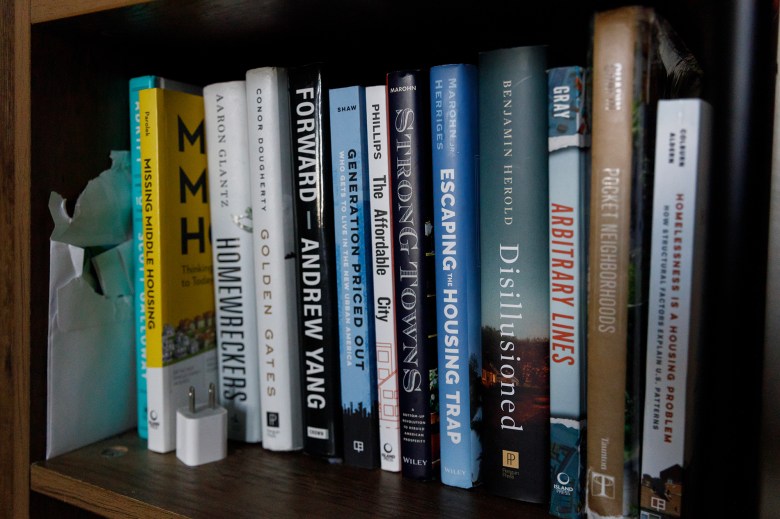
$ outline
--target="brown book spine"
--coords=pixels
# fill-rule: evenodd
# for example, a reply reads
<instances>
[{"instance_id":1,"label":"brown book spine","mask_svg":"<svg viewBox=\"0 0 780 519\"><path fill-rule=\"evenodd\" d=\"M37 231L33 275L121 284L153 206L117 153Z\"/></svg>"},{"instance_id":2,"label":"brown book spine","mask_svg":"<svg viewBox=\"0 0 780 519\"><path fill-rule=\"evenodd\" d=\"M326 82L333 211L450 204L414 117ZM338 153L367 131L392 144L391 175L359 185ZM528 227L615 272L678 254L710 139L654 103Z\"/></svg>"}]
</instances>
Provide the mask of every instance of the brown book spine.
<instances>
[{"instance_id":1,"label":"brown book spine","mask_svg":"<svg viewBox=\"0 0 780 519\"><path fill-rule=\"evenodd\" d=\"M591 218L590 228L588 316L588 373L587 396L588 423L587 462L587 509L603 517L622 517L624 512L624 458L626 410L625 394L626 390L628 326L630 225L633 139L632 128L635 53L640 18L645 11L641 8L624 8L595 14L593 37L593 102Z\"/></svg>"}]
</instances>

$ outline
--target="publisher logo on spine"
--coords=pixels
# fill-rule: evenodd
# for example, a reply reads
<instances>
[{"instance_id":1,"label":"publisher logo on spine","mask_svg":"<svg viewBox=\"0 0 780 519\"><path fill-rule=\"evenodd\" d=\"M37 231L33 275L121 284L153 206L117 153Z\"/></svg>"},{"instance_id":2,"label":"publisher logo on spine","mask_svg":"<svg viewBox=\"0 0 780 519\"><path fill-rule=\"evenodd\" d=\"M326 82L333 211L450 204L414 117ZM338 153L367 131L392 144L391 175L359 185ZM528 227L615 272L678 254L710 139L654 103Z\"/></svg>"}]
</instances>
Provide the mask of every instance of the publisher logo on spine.
<instances>
[{"instance_id":1,"label":"publisher logo on spine","mask_svg":"<svg viewBox=\"0 0 780 519\"><path fill-rule=\"evenodd\" d=\"M594 497L600 497L608 499L615 499L615 481L614 477L599 473L593 472L591 476L591 495Z\"/></svg>"},{"instance_id":2,"label":"publisher logo on spine","mask_svg":"<svg viewBox=\"0 0 780 519\"><path fill-rule=\"evenodd\" d=\"M554 490L557 494L565 496L569 496L573 495L574 491L574 487L570 485L571 479L569 475L564 472L559 472L556 477L557 482L553 486Z\"/></svg>"},{"instance_id":3,"label":"publisher logo on spine","mask_svg":"<svg viewBox=\"0 0 780 519\"><path fill-rule=\"evenodd\" d=\"M323 428L307 427L307 437L309 438L327 440L329 437L328 430Z\"/></svg>"},{"instance_id":4,"label":"publisher logo on spine","mask_svg":"<svg viewBox=\"0 0 780 519\"><path fill-rule=\"evenodd\" d=\"M502 450L502 465L507 468L519 469L519 453L515 451Z\"/></svg>"},{"instance_id":5,"label":"publisher logo on spine","mask_svg":"<svg viewBox=\"0 0 780 519\"><path fill-rule=\"evenodd\" d=\"M155 430L159 428L160 424L158 420L158 413L154 410L150 410L149 413L149 419L148 426Z\"/></svg>"},{"instance_id":6,"label":"publisher logo on spine","mask_svg":"<svg viewBox=\"0 0 780 519\"><path fill-rule=\"evenodd\" d=\"M267 415L267 426L269 427L278 428L279 426L279 414L275 412L268 412Z\"/></svg>"},{"instance_id":7,"label":"publisher logo on spine","mask_svg":"<svg viewBox=\"0 0 780 519\"><path fill-rule=\"evenodd\" d=\"M389 462L394 462L396 458L395 452L394 454L393 449L391 443L384 443L382 448L383 452L381 454L382 459Z\"/></svg>"}]
</instances>

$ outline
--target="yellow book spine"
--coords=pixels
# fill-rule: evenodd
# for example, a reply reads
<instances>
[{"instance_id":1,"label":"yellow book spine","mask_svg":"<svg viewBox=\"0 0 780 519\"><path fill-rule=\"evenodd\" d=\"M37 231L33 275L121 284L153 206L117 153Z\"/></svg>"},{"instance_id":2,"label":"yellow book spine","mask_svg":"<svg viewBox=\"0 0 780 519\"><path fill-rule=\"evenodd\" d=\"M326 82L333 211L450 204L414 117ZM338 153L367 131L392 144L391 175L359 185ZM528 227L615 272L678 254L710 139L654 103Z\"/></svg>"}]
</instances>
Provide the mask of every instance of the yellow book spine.
<instances>
[{"instance_id":1,"label":"yellow book spine","mask_svg":"<svg viewBox=\"0 0 780 519\"><path fill-rule=\"evenodd\" d=\"M143 218L143 234L144 254L143 258L145 297L147 356L147 367L162 367L162 347L161 336L158 332L161 322L159 293L161 286L159 277L161 262L160 256L159 179L160 174L159 153L158 108L161 92L157 89L150 89L139 92L139 107L141 115L141 163Z\"/></svg>"},{"instance_id":2,"label":"yellow book spine","mask_svg":"<svg viewBox=\"0 0 780 519\"><path fill-rule=\"evenodd\" d=\"M210 240L210 218L207 188L207 159L205 145L204 105L202 96L164 89L150 89L139 92L141 119L141 161L144 249L144 283L146 291L147 389L149 440L149 450L166 453L176 447L176 408L186 405L189 386L195 388L197 398L201 400L207 396L209 383L217 384L217 373L213 262Z\"/></svg>"},{"instance_id":3,"label":"yellow book spine","mask_svg":"<svg viewBox=\"0 0 780 519\"><path fill-rule=\"evenodd\" d=\"M215 346L212 256L209 236L210 224L206 176L206 157L204 145L203 102L200 96L149 88L139 94L142 111L141 145L143 189L145 287L147 291L147 367L161 367ZM172 339L182 334L188 335L189 341Z\"/></svg>"}]
</instances>

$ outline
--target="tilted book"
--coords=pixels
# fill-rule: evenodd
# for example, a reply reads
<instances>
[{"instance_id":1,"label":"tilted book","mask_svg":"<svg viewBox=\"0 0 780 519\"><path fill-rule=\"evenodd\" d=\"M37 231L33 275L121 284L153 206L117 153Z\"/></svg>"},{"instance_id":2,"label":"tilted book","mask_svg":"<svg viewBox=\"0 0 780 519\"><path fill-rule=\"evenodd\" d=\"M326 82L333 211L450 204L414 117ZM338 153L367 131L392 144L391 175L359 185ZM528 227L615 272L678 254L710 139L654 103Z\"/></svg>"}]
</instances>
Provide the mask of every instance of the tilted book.
<instances>
[{"instance_id":1,"label":"tilted book","mask_svg":"<svg viewBox=\"0 0 780 519\"><path fill-rule=\"evenodd\" d=\"M394 279L396 303L395 316L399 374L402 474L407 477L424 480L438 478L440 446L435 293L435 274L433 228L432 179L430 168L430 113L427 74L419 70L390 72L387 76L388 135L392 194Z\"/></svg>"},{"instance_id":2,"label":"tilted book","mask_svg":"<svg viewBox=\"0 0 780 519\"><path fill-rule=\"evenodd\" d=\"M209 239L210 216L207 189L207 163L204 124L203 96L157 88L139 91L139 105L141 116L141 156L146 304L148 448L159 453L176 449L176 409L188 404L188 388L193 387L198 401L206 401L210 383L217 384L217 370L214 289L211 245Z\"/></svg>"},{"instance_id":3,"label":"tilted book","mask_svg":"<svg viewBox=\"0 0 780 519\"><path fill-rule=\"evenodd\" d=\"M367 142L365 108L365 89L360 85L329 90L334 221L333 225L336 256L336 273L338 300L338 322L340 330L340 365L344 463L371 469L379 466L379 440L377 386L371 267L369 185L367 166Z\"/></svg>"},{"instance_id":4,"label":"tilted book","mask_svg":"<svg viewBox=\"0 0 780 519\"><path fill-rule=\"evenodd\" d=\"M481 369L482 371L479 241L479 179L478 76L476 66L469 64L433 66L430 71L430 105L433 179L436 298L438 330L438 348L441 455L441 479L443 483L464 488L479 484L482 447Z\"/></svg>"},{"instance_id":5,"label":"tilted book","mask_svg":"<svg viewBox=\"0 0 780 519\"><path fill-rule=\"evenodd\" d=\"M299 338L304 429L304 450L310 454L325 457L341 457L342 431L339 364L339 338L336 284L336 264L333 225L333 189L330 171L331 166L330 151L328 92L321 64L311 64L289 69L291 128L293 144L294 207L296 240L299 323Z\"/></svg>"},{"instance_id":6,"label":"tilted book","mask_svg":"<svg viewBox=\"0 0 780 519\"><path fill-rule=\"evenodd\" d=\"M479 59L480 224L483 370L483 481L490 492L515 499L533 502L546 502L549 498L549 305L547 99L546 47L533 46L493 50L481 53Z\"/></svg>"},{"instance_id":7,"label":"tilted book","mask_svg":"<svg viewBox=\"0 0 780 519\"><path fill-rule=\"evenodd\" d=\"M670 519L681 517L684 494L685 471L691 464L692 414L695 403L690 388L694 387L700 347L702 293L705 262L704 244L706 232L710 144L712 128L711 105L699 99L659 100L657 114L647 344L646 379L642 447L640 503L642 517Z\"/></svg>"},{"instance_id":8,"label":"tilted book","mask_svg":"<svg viewBox=\"0 0 780 519\"><path fill-rule=\"evenodd\" d=\"M200 93L202 89L193 85L182 83L157 76L147 75L129 79L130 132L131 138L130 155L132 182L133 214L133 259L135 310L137 403L138 407L138 433L141 438L148 439L147 408L145 310L145 300L143 254L144 249L143 228L142 181L141 174L140 141L141 132L139 102L139 90L157 87L196 93Z\"/></svg>"},{"instance_id":9,"label":"tilted book","mask_svg":"<svg viewBox=\"0 0 780 519\"><path fill-rule=\"evenodd\" d=\"M264 448L276 451L298 450L303 447L297 296L296 286L295 241L293 210L293 186L290 127L290 111L287 69L275 67L263 67L246 71L248 142L248 152L250 168L257 305L257 326L260 343L260 394L263 413L262 430Z\"/></svg>"},{"instance_id":10,"label":"tilted book","mask_svg":"<svg viewBox=\"0 0 780 519\"><path fill-rule=\"evenodd\" d=\"M548 69L549 170L550 340L550 431L551 438L550 515L572 519L581 517L584 509L585 419L586 331L588 204L590 131L588 125L586 94L588 79L586 69L577 66Z\"/></svg>"},{"instance_id":11,"label":"tilted book","mask_svg":"<svg viewBox=\"0 0 780 519\"><path fill-rule=\"evenodd\" d=\"M587 478L586 508L588 513L596 517L636 517L639 512L639 474L644 390L651 217L656 102L661 97L668 98L696 92L700 84L700 72L693 57L675 36L671 28L650 8L631 6L596 13L593 28L593 108L589 253L587 405L588 411Z\"/></svg>"},{"instance_id":12,"label":"tilted book","mask_svg":"<svg viewBox=\"0 0 780 519\"><path fill-rule=\"evenodd\" d=\"M212 251L214 263L214 284L219 377L219 403L226 409L228 416L228 438L236 440L255 443L262 441L259 366L259 347L256 323L256 302L253 243L253 217L251 207L250 174L248 161L246 88L243 80L208 84L203 91L210 205Z\"/></svg>"},{"instance_id":13,"label":"tilted book","mask_svg":"<svg viewBox=\"0 0 780 519\"><path fill-rule=\"evenodd\" d=\"M368 139L368 171L370 179L370 209L373 288L378 397L378 414L381 466L383 470L397 472L401 471L400 444L400 429L397 344L395 330L395 298L393 277L392 230L392 198L389 174L388 141L388 121L386 91L386 85L366 86L366 119Z\"/></svg>"}]
</instances>

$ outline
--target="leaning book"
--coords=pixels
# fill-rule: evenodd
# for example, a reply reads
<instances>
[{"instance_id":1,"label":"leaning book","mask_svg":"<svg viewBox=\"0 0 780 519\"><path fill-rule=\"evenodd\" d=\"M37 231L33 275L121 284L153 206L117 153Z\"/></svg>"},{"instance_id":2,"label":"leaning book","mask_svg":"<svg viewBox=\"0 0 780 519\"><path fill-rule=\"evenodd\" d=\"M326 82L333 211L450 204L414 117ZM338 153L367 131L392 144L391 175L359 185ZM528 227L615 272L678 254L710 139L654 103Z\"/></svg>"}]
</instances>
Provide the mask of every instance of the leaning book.
<instances>
[{"instance_id":1,"label":"leaning book","mask_svg":"<svg viewBox=\"0 0 780 519\"><path fill-rule=\"evenodd\" d=\"M433 180L436 295L437 312L441 456L441 481L448 485L470 488L480 483L480 464L482 456L481 358L481 314L479 258L479 196L478 155L479 151L478 104L478 76L476 66L470 63L433 66L430 71L430 104Z\"/></svg>"},{"instance_id":2,"label":"leaning book","mask_svg":"<svg viewBox=\"0 0 780 519\"><path fill-rule=\"evenodd\" d=\"M587 398L588 420L586 512L599 517L637 516L639 512L640 465L647 329L650 241L656 106L659 98L696 97L700 88L701 72L694 57L675 34L671 26L650 7L630 6L596 13L593 28L593 78L591 188L589 229L588 292Z\"/></svg>"},{"instance_id":3,"label":"leaning book","mask_svg":"<svg viewBox=\"0 0 780 519\"><path fill-rule=\"evenodd\" d=\"M152 75L132 77L129 82L130 127L131 143L130 152L132 183L133 211L133 259L135 310L137 400L138 410L138 433L141 438L148 439L147 408L145 309L144 271L143 258L144 249L143 228L143 211L141 187L142 183L141 174L140 143L141 131L139 101L139 93L142 89L158 87L200 94L202 88Z\"/></svg>"},{"instance_id":4,"label":"leaning book","mask_svg":"<svg viewBox=\"0 0 780 519\"><path fill-rule=\"evenodd\" d=\"M481 52L479 61L480 225L483 371L483 445L482 478L490 493L524 501L545 502L549 499L549 311L547 98L546 47L528 46Z\"/></svg>"},{"instance_id":5,"label":"leaning book","mask_svg":"<svg viewBox=\"0 0 780 519\"><path fill-rule=\"evenodd\" d=\"M210 218L206 176L207 164L204 124L204 104L202 96L158 88L142 90L138 95L141 118L141 163L144 224L144 255L146 299L148 446L151 451L168 452L176 448L176 410L188 403L188 389L193 386L197 399L206 400L209 384L217 384L217 367L214 292L211 245L209 239Z\"/></svg>"},{"instance_id":6,"label":"leaning book","mask_svg":"<svg viewBox=\"0 0 780 519\"><path fill-rule=\"evenodd\" d=\"M210 198L211 237L214 266L214 287L219 377L219 402L226 409L228 417L228 438L235 440L256 443L262 441L258 333L255 321L256 305L250 178L247 148L247 113L246 90L244 80L209 84L204 89L206 147L208 160L208 186Z\"/></svg>"},{"instance_id":7,"label":"leaning book","mask_svg":"<svg viewBox=\"0 0 780 519\"><path fill-rule=\"evenodd\" d=\"M263 413L262 430L264 448L276 451L300 450L303 446L296 282L295 253L295 239L293 213L293 190L288 81L287 70L279 67L262 67L246 71L248 146L251 183L257 311L257 325L260 342L260 396Z\"/></svg>"},{"instance_id":8,"label":"leaning book","mask_svg":"<svg viewBox=\"0 0 780 519\"><path fill-rule=\"evenodd\" d=\"M705 267L704 242L706 233L708 184L712 110L708 102L698 99L659 100L657 115L647 347L646 379L642 447L642 475L640 491L641 517L669 519L682 517L684 495L685 469L691 465L692 418L695 400L696 370L701 339L701 295Z\"/></svg>"},{"instance_id":9,"label":"leaning book","mask_svg":"<svg viewBox=\"0 0 780 519\"><path fill-rule=\"evenodd\" d=\"M550 515L571 519L580 518L584 509L585 425L585 363L587 267L589 156L590 135L587 113L587 69L577 66L548 69L549 166L550 344L550 435L551 439L550 494Z\"/></svg>"}]
</instances>

